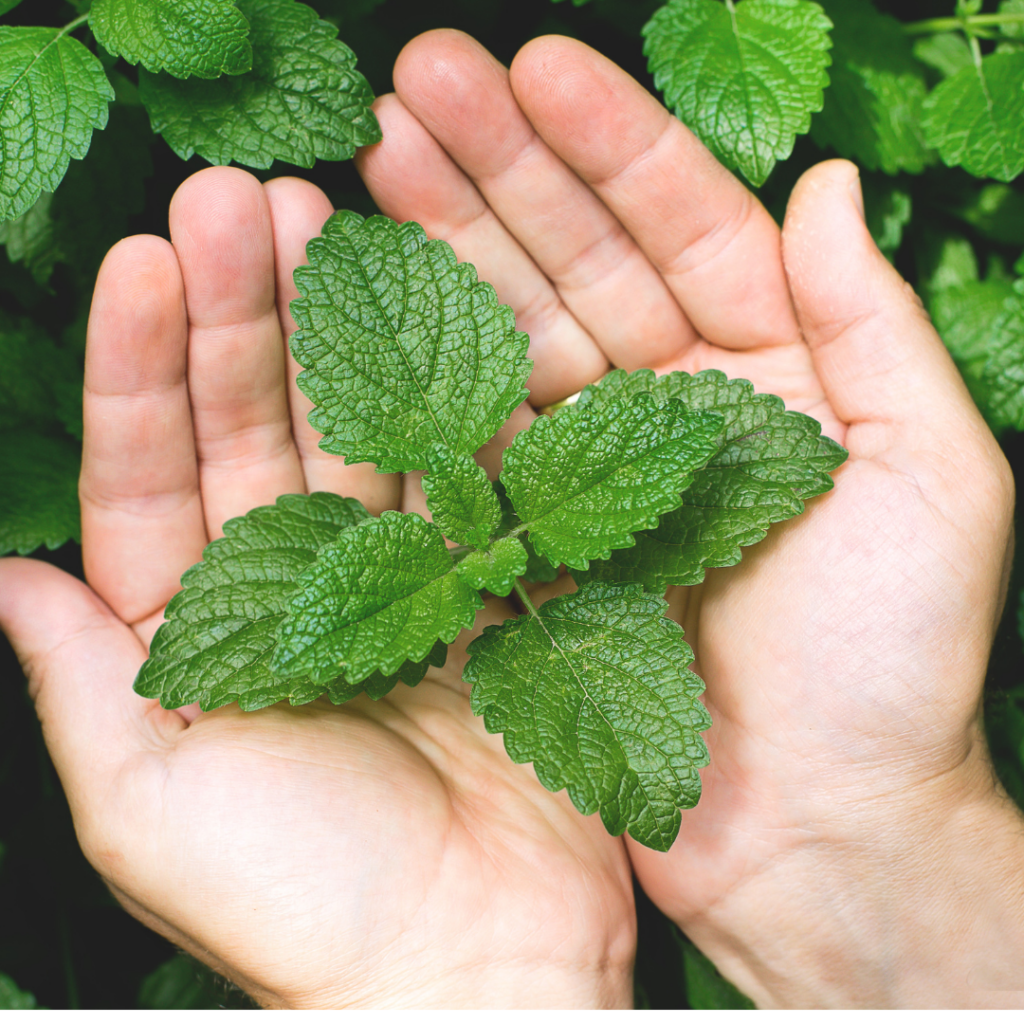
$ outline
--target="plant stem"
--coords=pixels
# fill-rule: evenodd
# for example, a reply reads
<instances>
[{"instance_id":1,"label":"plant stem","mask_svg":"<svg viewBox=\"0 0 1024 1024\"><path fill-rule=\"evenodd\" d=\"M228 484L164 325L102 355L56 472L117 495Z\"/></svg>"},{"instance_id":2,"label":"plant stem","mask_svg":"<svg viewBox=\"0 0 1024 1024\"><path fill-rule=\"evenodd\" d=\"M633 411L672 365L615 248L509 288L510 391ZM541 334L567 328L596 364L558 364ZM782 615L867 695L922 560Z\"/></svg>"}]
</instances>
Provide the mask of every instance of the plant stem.
<instances>
[{"instance_id":1,"label":"plant stem","mask_svg":"<svg viewBox=\"0 0 1024 1024\"><path fill-rule=\"evenodd\" d=\"M911 35L930 34L962 30L970 36L972 27L998 26L1006 24L1024 24L1024 13L1005 13L1001 14L982 14L963 17L939 17L902 25L904 33Z\"/></svg>"},{"instance_id":2,"label":"plant stem","mask_svg":"<svg viewBox=\"0 0 1024 1024\"><path fill-rule=\"evenodd\" d=\"M533 603L521 581L517 578L514 582L514 589L529 614L539 619L539 611Z\"/></svg>"},{"instance_id":3,"label":"plant stem","mask_svg":"<svg viewBox=\"0 0 1024 1024\"><path fill-rule=\"evenodd\" d=\"M89 13L86 13L73 20L62 28L59 34L61 36L71 33L79 27L87 22L89 17Z\"/></svg>"}]
</instances>

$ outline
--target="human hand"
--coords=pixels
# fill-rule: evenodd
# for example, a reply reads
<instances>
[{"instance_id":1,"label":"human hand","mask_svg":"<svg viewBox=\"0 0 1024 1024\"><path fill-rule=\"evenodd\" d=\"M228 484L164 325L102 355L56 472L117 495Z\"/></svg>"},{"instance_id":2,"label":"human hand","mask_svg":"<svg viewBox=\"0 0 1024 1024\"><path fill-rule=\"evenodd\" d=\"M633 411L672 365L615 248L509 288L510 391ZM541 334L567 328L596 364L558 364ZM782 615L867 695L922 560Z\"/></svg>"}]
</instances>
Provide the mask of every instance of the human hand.
<instances>
[{"instance_id":1,"label":"human hand","mask_svg":"<svg viewBox=\"0 0 1024 1024\"><path fill-rule=\"evenodd\" d=\"M360 153L360 169L383 212L447 239L515 309L538 363L531 399L535 407L564 398L614 366L695 372L711 366L745 378L819 420L851 452L831 492L746 554L740 567L711 571L703 585L671 594L672 608L695 651L714 724L705 737L711 752L701 803L685 814L680 838L666 855L629 843L633 865L644 888L741 988L763 1005L1007 1005L1024 997L1019 965L1024 954L1024 829L994 778L978 718L985 667L1005 593L1013 498L1011 474L918 301L875 247L863 223L855 167L839 160L816 166L798 183L781 233L761 206L666 110L623 73L584 45L558 38L535 39L520 52L508 73L476 44L456 32L434 32L412 41L395 66L396 95L377 100L385 141Z\"/></svg>"},{"instance_id":2,"label":"human hand","mask_svg":"<svg viewBox=\"0 0 1024 1024\"><path fill-rule=\"evenodd\" d=\"M233 705L208 713L167 711L133 693L132 683L179 578L228 519L289 493L324 490L358 498L372 510L423 507L416 479L382 476L319 451L288 350L292 271L332 210L320 190L292 178L261 184L240 170L217 168L195 174L175 195L170 214L172 243L144 235L119 242L100 269L89 326L81 497L86 585L41 562L0 559L0 619L25 667L46 740L68 795L83 850L119 899L139 919L229 977L266 1005L304 1007L629 1006L635 933L631 875L623 843L575 811L566 795L544 791L528 766L516 766L472 714L461 677L465 645L451 649L449 664L412 689L402 686L377 703L363 696L337 708L326 701L243 714ZM493 600L477 625L507 618L505 603Z\"/></svg>"}]
</instances>

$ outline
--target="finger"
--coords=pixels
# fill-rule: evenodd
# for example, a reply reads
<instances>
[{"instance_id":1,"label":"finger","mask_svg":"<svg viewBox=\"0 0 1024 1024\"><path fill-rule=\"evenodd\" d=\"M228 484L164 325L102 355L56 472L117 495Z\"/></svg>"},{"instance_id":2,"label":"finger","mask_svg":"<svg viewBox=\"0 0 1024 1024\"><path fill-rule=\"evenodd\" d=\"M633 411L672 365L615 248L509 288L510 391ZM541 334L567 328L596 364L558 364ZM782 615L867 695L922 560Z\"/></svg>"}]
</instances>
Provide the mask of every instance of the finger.
<instances>
[{"instance_id":1,"label":"finger","mask_svg":"<svg viewBox=\"0 0 1024 1024\"><path fill-rule=\"evenodd\" d=\"M84 441L80 488L84 565L88 582L122 620L133 624L158 611L177 590L181 574L200 558L206 538L186 378L187 326L183 285L175 252L165 240L141 235L119 242L106 257L98 275L89 322L83 405Z\"/></svg>"},{"instance_id":2,"label":"finger","mask_svg":"<svg viewBox=\"0 0 1024 1024\"><path fill-rule=\"evenodd\" d=\"M481 280L493 284L499 300L515 310L517 328L528 333L534 368L529 381L532 403L538 407L558 401L604 375L609 368L606 356L565 305L554 286L496 216L467 177L395 95L378 98L374 108L383 128L383 142L358 152L357 167L380 209L397 221L417 220L431 237L447 240L460 260L473 263Z\"/></svg>"},{"instance_id":3,"label":"finger","mask_svg":"<svg viewBox=\"0 0 1024 1024\"><path fill-rule=\"evenodd\" d=\"M777 225L756 199L712 157L705 147L651 95L616 65L580 42L550 35L529 42L517 55L510 70L511 86L518 103L541 137L599 196L640 245L704 340L733 350L799 343L799 332L786 288ZM659 365L660 354L652 352L651 365Z\"/></svg>"},{"instance_id":4,"label":"finger","mask_svg":"<svg viewBox=\"0 0 1024 1024\"><path fill-rule=\"evenodd\" d=\"M849 425L845 443L851 450L867 458L893 447L948 451L951 437L965 439L987 434L959 374L913 291L879 252L864 224L857 167L845 161L836 160L817 165L803 176L792 193L782 238L785 264L800 323L826 394L840 419Z\"/></svg>"},{"instance_id":5,"label":"finger","mask_svg":"<svg viewBox=\"0 0 1024 1024\"><path fill-rule=\"evenodd\" d=\"M292 431L300 457L307 490L331 492L360 500L372 514L377 514L386 509L397 508L400 497L400 478L392 474L378 474L370 463L346 465L343 459L322 450L318 445L322 435L309 424L308 415L314 404L299 390L296 380L301 368L287 349L287 340L297 328L288 306L299 294L292 278L295 268L306 263L306 242L319 235L324 224L334 211L330 202L320 189L308 182L295 178L281 178L267 183L264 188L269 206L274 242L277 311L285 341L289 404Z\"/></svg>"},{"instance_id":6,"label":"finger","mask_svg":"<svg viewBox=\"0 0 1024 1024\"><path fill-rule=\"evenodd\" d=\"M90 818L79 811L100 793L106 801L112 796L110 785L128 760L143 751L166 746L185 726L180 716L134 694L131 682L147 655L142 643L86 585L48 564L27 559L0 559L0 627L9 637L27 675L48 747L63 783L79 828Z\"/></svg>"},{"instance_id":7,"label":"finger","mask_svg":"<svg viewBox=\"0 0 1024 1024\"><path fill-rule=\"evenodd\" d=\"M396 64L394 76L397 95L473 181L493 211L556 286L561 299L593 337L611 362L631 370L652 361L656 366L675 355L681 345L695 340L695 333L659 274L616 217L539 137L512 95L506 69L469 36L448 29L422 34L405 47Z\"/></svg>"},{"instance_id":8,"label":"finger","mask_svg":"<svg viewBox=\"0 0 1024 1024\"><path fill-rule=\"evenodd\" d=\"M305 485L299 456L293 440L286 379L285 349L276 306L273 232L267 199L260 183L248 173L232 168L210 168L193 175L175 192L170 211L171 237L181 266L189 321L189 387L207 530L211 537L219 536L223 522L256 506L270 504L281 494L303 492Z\"/></svg>"}]
</instances>

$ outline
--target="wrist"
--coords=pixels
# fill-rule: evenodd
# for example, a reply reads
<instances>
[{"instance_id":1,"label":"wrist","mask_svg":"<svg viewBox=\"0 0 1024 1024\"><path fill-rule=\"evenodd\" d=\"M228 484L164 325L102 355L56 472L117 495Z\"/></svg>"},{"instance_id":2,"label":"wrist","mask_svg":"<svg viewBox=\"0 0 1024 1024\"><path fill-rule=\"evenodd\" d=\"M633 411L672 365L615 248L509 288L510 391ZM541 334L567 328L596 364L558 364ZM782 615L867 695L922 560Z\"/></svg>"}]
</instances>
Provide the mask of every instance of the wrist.
<instances>
[{"instance_id":1,"label":"wrist","mask_svg":"<svg viewBox=\"0 0 1024 1024\"><path fill-rule=\"evenodd\" d=\"M770 867L697 920L679 922L737 986L763 1007L1024 1007L1024 818L995 781L987 757L979 752L953 776L934 780L925 792L875 808L870 819L852 809L847 827L841 811L813 837L773 862Z\"/></svg>"}]
</instances>

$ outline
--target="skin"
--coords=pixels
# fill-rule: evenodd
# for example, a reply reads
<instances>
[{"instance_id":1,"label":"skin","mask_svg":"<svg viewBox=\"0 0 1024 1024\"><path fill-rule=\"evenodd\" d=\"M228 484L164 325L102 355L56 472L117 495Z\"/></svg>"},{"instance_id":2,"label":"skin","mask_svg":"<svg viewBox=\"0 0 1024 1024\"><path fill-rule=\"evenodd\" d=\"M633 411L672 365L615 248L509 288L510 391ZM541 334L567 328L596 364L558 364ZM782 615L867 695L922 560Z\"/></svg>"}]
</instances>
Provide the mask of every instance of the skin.
<instances>
[{"instance_id":1,"label":"skin","mask_svg":"<svg viewBox=\"0 0 1024 1024\"><path fill-rule=\"evenodd\" d=\"M670 596L695 652L713 719L703 797L666 855L611 836L509 759L469 710L459 649L419 687L343 705L167 712L129 687L179 577L228 519L288 491L333 490L381 508L424 509L418 479L383 477L319 452L286 348L292 270L331 209L319 190L291 178L262 185L239 169L206 169L184 183L170 208L171 241L127 238L111 251L97 281L86 366L83 545L88 586L31 559L0 560L0 622L19 653L87 855L129 911L273 1006L629 1006L635 933L630 874L759 1006L1024 1006L1024 822L995 782L979 723L980 690L1007 583L1013 478L918 301L876 249L863 223L856 168L840 160L813 167L796 186L781 233L757 201L633 80L581 43L549 36L527 44L508 72L465 35L434 31L409 43L395 67L396 94L377 100L385 141L361 152L357 164L382 211L445 238L493 284L531 337L533 408L566 397L614 366L696 371L714 365L812 415L851 452L833 490L703 585ZM495 473L502 443L535 415L526 406L480 458ZM476 628L510 613L492 600Z\"/></svg>"}]
</instances>

